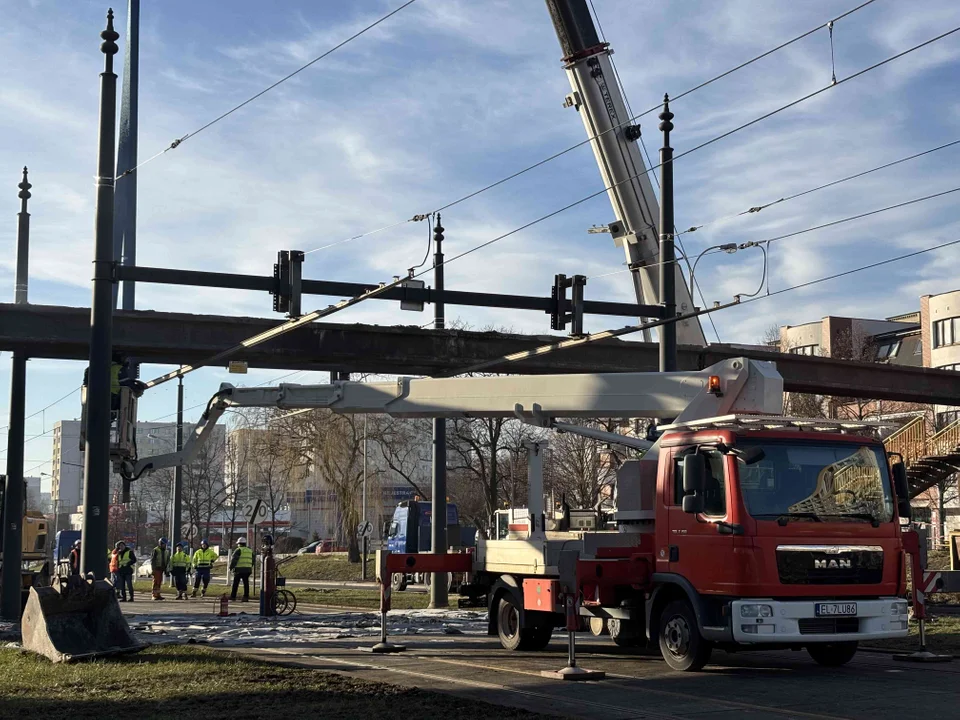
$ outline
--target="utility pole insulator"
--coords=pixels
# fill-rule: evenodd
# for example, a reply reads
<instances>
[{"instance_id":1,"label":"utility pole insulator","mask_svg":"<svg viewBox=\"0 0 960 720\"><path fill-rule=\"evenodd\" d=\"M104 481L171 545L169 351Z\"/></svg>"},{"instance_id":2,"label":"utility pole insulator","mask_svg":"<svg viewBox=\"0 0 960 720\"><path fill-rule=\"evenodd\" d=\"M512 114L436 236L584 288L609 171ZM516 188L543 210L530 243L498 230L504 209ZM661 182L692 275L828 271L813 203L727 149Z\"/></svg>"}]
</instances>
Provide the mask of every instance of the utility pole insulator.
<instances>
[{"instance_id":1,"label":"utility pole insulator","mask_svg":"<svg viewBox=\"0 0 960 720\"><path fill-rule=\"evenodd\" d=\"M274 274L275 286L273 292L273 311L285 313L289 318L296 318L302 316L302 264L305 256L301 250L278 251L278 261L274 266Z\"/></svg>"},{"instance_id":2,"label":"utility pole insulator","mask_svg":"<svg viewBox=\"0 0 960 720\"><path fill-rule=\"evenodd\" d=\"M629 125L625 126L623 131L625 140L631 142L635 142L641 138L641 128L639 124L635 125Z\"/></svg>"}]
</instances>

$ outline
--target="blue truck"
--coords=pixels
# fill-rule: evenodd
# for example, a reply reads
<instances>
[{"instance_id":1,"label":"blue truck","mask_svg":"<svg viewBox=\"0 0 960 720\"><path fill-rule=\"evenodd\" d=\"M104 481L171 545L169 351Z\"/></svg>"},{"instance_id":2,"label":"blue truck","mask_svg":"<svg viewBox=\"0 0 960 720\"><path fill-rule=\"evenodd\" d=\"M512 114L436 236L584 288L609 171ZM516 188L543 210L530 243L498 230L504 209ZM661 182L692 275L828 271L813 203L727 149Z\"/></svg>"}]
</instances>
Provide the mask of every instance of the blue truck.
<instances>
[{"instance_id":1,"label":"blue truck","mask_svg":"<svg viewBox=\"0 0 960 720\"><path fill-rule=\"evenodd\" d=\"M53 549L53 563L55 568L59 567L61 562L68 562L71 549L76 541L81 539L81 531L77 530L61 530L56 533Z\"/></svg>"},{"instance_id":2,"label":"blue truck","mask_svg":"<svg viewBox=\"0 0 960 720\"><path fill-rule=\"evenodd\" d=\"M430 502L415 499L400 502L395 509L391 520L385 528L386 548L393 553L430 553L432 544L431 533L432 507ZM457 506L452 503L447 503L447 529L448 551L461 552L475 545L475 528L461 526ZM395 591L403 591L409 583L430 583L430 574L410 573L408 574L393 574L392 579L392 586ZM457 585L457 578L450 578L451 588Z\"/></svg>"}]
</instances>

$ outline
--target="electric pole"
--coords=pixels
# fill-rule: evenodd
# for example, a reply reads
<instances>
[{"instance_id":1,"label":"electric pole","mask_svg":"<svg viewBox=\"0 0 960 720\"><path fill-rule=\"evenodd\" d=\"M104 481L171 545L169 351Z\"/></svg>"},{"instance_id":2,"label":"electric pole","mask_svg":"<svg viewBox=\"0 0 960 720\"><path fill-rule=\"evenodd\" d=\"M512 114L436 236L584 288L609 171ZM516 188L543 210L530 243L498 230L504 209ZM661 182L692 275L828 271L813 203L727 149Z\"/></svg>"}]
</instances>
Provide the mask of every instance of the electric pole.
<instances>
[{"instance_id":1,"label":"electric pole","mask_svg":"<svg viewBox=\"0 0 960 720\"><path fill-rule=\"evenodd\" d=\"M81 570L83 574L91 572L98 578L106 577L109 500L111 413L111 383L113 275L113 226L114 222L116 85L117 77L113 70L113 59L119 48L115 41L120 38L113 26L113 9L107 13L107 28L101 33L104 71L101 75L99 154L96 183L97 191L95 217L95 249L87 398L87 421L85 451L83 514L83 535L81 549Z\"/></svg>"},{"instance_id":2,"label":"electric pole","mask_svg":"<svg viewBox=\"0 0 960 720\"><path fill-rule=\"evenodd\" d=\"M21 590L22 530L24 503L24 481L23 477L25 430L26 355L21 349L13 353L11 372L11 384L7 446L7 463L4 493L2 541L3 558L1 582L0 613L5 620L19 622L21 610ZM27 168L24 166L22 180L19 184L21 205L18 221L17 257L15 281L15 304L27 304L28 283L29 215L27 208L31 185L27 178Z\"/></svg>"},{"instance_id":3,"label":"electric pole","mask_svg":"<svg viewBox=\"0 0 960 720\"><path fill-rule=\"evenodd\" d=\"M661 372L668 372L677 370L677 332L676 323L670 320L676 317L676 267L674 243L674 204L673 181L673 150L670 146L670 132L674 127L671 121L675 115L669 110L669 98L665 94L663 112L658 116L661 121L659 128L663 133L663 146L660 151L661 195L659 224L660 236L659 270L660 302L664 309L664 318L666 322L659 329L659 368Z\"/></svg>"},{"instance_id":4,"label":"electric pole","mask_svg":"<svg viewBox=\"0 0 960 720\"><path fill-rule=\"evenodd\" d=\"M437 554L446 554L447 548L446 433L445 418L433 418L432 496L432 553ZM436 293L434 329L444 330L445 322L445 309L443 300L444 274L442 246L444 229L441 224L441 217L438 212L434 232L435 254L434 259L435 289ZM448 606L447 573L434 573L431 581L429 608L443 608Z\"/></svg>"}]
</instances>

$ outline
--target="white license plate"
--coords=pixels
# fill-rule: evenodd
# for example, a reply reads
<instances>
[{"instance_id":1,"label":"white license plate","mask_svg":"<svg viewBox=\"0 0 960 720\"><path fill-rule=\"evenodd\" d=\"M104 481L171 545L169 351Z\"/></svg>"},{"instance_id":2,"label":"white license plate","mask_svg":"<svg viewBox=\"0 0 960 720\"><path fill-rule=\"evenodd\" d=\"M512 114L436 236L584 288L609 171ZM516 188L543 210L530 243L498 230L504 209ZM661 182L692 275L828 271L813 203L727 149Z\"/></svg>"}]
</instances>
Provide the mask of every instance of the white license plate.
<instances>
[{"instance_id":1,"label":"white license plate","mask_svg":"<svg viewBox=\"0 0 960 720\"><path fill-rule=\"evenodd\" d=\"M817 603L815 606L815 613L817 617L830 616L857 616L857 603Z\"/></svg>"}]
</instances>

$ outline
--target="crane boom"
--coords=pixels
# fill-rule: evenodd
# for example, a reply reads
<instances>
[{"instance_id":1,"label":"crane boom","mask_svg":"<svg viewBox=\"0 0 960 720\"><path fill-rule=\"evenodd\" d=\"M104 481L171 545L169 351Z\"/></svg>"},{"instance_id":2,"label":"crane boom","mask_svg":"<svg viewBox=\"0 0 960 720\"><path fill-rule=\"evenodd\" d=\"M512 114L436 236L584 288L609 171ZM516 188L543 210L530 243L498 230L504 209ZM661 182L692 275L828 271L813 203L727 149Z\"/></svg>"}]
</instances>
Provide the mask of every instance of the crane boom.
<instances>
[{"instance_id":1,"label":"crane boom","mask_svg":"<svg viewBox=\"0 0 960 720\"><path fill-rule=\"evenodd\" d=\"M395 381L368 383L345 381L316 385L281 384L274 387L236 387L225 383L215 395L181 451L147 458L121 465L121 472L127 477L137 478L142 472L191 462L219 419L229 407L274 407L286 409L327 409L339 413L358 414L373 413L402 418L476 418L515 417L538 426L597 437L595 428L581 433L576 425L555 422L559 418L676 418L678 422L734 413L778 414L782 408L782 379L772 363L736 358L722 361L702 371L480 377L468 378L399 378ZM618 443L623 437L609 432L603 439Z\"/></svg>"},{"instance_id":2,"label":"crane boom","mask_svg":"<svg viewBox=\"0 0 960 720\"><path fill-rule=\"evenodd\" d=\"M659 208L643 158L637 145L641 128L629 125L630 117L611 63L612 49L599 39L585 0L546 0L564 56L563 61L572 89L564 105L575 108L580 114L617 220L609 226L616 245L623 248L633 281L639 304L659 304ZM698 318L690 318L677 323L678 344L705 346L706 340ZM677 312L682 315L691 312L694 306L679 263L675 267Z\"/></svg>"}]
</instances>

